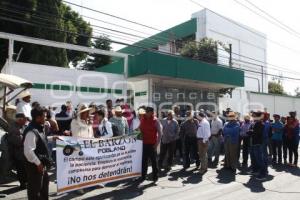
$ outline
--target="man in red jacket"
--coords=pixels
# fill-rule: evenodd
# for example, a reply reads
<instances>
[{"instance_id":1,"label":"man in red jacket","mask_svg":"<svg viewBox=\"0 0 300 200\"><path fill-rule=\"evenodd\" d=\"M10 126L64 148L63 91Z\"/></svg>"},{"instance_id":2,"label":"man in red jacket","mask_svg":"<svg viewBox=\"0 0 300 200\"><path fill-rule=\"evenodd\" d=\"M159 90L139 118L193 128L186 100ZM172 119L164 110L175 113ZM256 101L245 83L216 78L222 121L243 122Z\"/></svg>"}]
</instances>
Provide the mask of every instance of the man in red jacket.
<instances>
[{"instance_id":1,"label":"man in red jacket","mask_svg":"<svg viewBox=\"0 0 300 200\"><path fill-rule=\"evenodd\" d=\"M153 180L155 183L158 179L157 157L157 147L161 139L162 131L161 125L157 118L154 115L154 109L151 107L147 107L145 116L142 119L140 125L140 129L143 135L143 148L142 169L142 181L146 179L147 172L148 166L148 159L152 160L151 161L152 167Z\"/></svg>"}]
</instances>

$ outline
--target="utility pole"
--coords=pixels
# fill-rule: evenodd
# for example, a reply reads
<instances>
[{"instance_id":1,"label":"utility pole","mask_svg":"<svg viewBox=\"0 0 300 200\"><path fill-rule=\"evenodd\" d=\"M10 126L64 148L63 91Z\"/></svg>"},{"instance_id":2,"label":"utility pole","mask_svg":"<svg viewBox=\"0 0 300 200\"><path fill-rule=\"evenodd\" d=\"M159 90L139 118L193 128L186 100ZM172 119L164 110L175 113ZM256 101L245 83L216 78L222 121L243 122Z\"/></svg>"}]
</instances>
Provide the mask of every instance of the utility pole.
<instances>
[{"instance_id":1,"label":"utility pole","mask_svg":"<svg viewBox=\"0 0 300 200\"><path fill-rule=\"evenodd\" d=\"M229 66L232 67L232 44L229 44Z\"/></svg>"},{"instance_id":2,"label":"utility pole","mask_svg":"<svg viewBox=\"0 0 300 200\"><path fill-rule=\"evenodd\" d=\"M263 90L264 86L264 69L262 65L261 68L261 85L262 89L261 90L263 94L264 90L264 88Z\"/></svg>"}]
</instances>

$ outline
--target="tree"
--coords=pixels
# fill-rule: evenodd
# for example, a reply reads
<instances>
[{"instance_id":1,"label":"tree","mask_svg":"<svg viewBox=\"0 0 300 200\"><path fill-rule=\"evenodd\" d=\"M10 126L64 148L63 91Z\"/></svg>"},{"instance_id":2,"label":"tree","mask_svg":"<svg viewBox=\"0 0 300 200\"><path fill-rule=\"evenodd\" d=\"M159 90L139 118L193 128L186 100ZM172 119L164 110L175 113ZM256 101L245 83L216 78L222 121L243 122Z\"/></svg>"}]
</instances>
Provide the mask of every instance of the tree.
<instances>
[{"instance_id":1,"label":"tree","mask_svg":"<svg viewBox=\"0 0 300 200\"><path fill-rule=\"evenodd\" d=\"M19 20L25 22L25 24L3 20L0 21L0 31L23 35L39 38L62 42L67 42L73 44L78 44L86 46L90 46L90 38L92 31L90 25L83 20L76 12L72 11L70 7L63 4L61 0L0 0L0 7L7 10L1 10L0 16L4 15L9 18ZM79 60L83 60L87 55L80 52L69 51L62 49L36 45L25 43L15 42L15 53L20 51L21 47L23 50L19 60L19 61L46 65L51 65L67 67L70 61L75 65ZM0 64L2 67L5 62L7 57L8 41L1 41ZM79 36L79 34L87 35L88 37ZM68 34L66 31L73 32Z\"/></svg>"},{"instance_id":2,"label":"tree","mask_svg":"<svg viewBox=\"0 0 300 200\"><path fill-rule=\"evenodd\" d=\"M282 85L281 82L277 81L279 82L274 81L270 81L269 83L268 81L268 89L269 93L274 94L286 94Z\"/></svg>"},{"instance_id":3,"label":"tree","mask_svg":"<svg viewBox=\"0 0 300 200\"><path fill-rule=\"evenodd\" d=\"M295 93L296 98L297 97L300 97L300 88L298 86L295 90L296 95Z\"/></svg>"},{"instance_id":4,"label":"tree","mask_svg":"<svg viewBox=\"0 0 300 200\"><path fill-rule=\"evenodd\" d=\"M218 61L218 45L219 45L223 46L227 51L224 44L218 41L214 41L213 39L205 38L204 38L199 41L201 42L190 41L184 44L184 45L180 51L180 53L182 56L189 57L210 63L216 64Z\"/></svg>"},{"instance_id":5,"label":"tree","mask_svg":"<svg viewBox=\"0 0 300 200\"><path fill-rule=\"evenodd\" d=\"M97 54L90 54L90 55L85 64L83 67L83 69L88 70L95 70L95 69L111 63L111 57L109 56ZM99 36L98 38L93 41L92 47L98 49L107 50L111 50L111 43L108 37L104 36Z\"/></svg>"}]
</instances>

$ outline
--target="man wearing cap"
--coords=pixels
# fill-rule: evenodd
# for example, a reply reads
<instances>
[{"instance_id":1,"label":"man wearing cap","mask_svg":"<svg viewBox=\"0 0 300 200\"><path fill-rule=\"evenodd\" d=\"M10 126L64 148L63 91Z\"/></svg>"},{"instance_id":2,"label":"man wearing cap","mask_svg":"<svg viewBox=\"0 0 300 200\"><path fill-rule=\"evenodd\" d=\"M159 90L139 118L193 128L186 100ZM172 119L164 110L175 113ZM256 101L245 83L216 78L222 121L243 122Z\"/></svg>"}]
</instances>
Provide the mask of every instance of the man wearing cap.
<instances>
[{"instance_id":1,"label":"man wearing cap","mask_svg":"<svg viewBox=\"0 0 300 200\"><path fill-rule=\"evenodd\" d=\"M231 169L235 174L236 170L238 162L238 152L239 138L240 126L238 122L237 121L237 117L235 112L229 112L227 116L227 121L224 126L223 131L224 138L225 158L225 168Z\"/></svg>"},{"instance_id":2,"label":"man wearing cap","mask_svg":"<svg viewBox=\"0 0 300 200\"><path fill-rule=\"evenodd\" d=\"M223 123L222 120L218 117L218 113L214 111L212 112L211 131L211 137L209 142L208 153L208 162L216 166L219 162L219 157L221 145L221 136L223 127ZM212 157L215 156L214 161L212 161Z\"/></svg>"},{"instance_id":3,"label":"man wearing cap","mask_svg":"<svg viewBox=\"0 0 300 200\"><path fill-rule=\"evenodd\" d=\"M259 111L257 112L253 112L252 115L254 122L250 127L250 129L248 133L250 135L251 153L251 170L250 174L255 175L257 175L256 179L260 180L264 180L266 177L266 171L263 169L265 168L263 158L263 136L264 132L263 113Z\"/></svg>"},{"instance_id":4,"label":"man wearing cap","mask_svg":"<svg viewBox=\"0 0 300 200\"><path fill-rule=\"evenodd\" d=\"M142 167L142 175L141 179L142 181L146 179L147 172L148 166L148 162L149 158L151 160L152 168L153 181L156 182L158 179L157 157L157 146L158 146L161 139L162 132L162 128L160 123L156 117L154 115L154 109L151 107L147 107L145 116L141 119L140 128L141 131L143 135L143 146Z\"/></svg>"},{"instance_id":5,"label":"man wearing cap","mask_svg":"<svg viewBox=\"0 0 300 200\"><path fill-rule=\"evenodd\" d=\"M296 117L296 111L294 111L289 113L290 115L287 120L286 128L287 145L289 152L289 163L287 163L291 166L293 166L297 167L298 161L298 155L299 137L299 122ZM293 154L294 156L294 163L293 160Z\"/></svg>"},{"instance_id":6,"label":"man wearing cap","mask_svg":"<svg viewBox=\"0 0 300 200\"><path fill-rule=\"evenodd\" d=\"M280 121L280 115L276 114L275 114L273 115L274 121L275 122L271 124L272 132L272 138L271 136L272 142L273 157L272 160L273 164L279 163L277 164L282 164L282 146L283 134L284 126Z\"/></svg>"},{"instance_id":7,"label":"man wearing cap","mask_svg":"<svg viewBox=\"0 0 300 200\"><path fill-rule=\"evenodd\" d=\"M44 130L45 119L46 114L44 109L40 107L36 107L31 111L32 121L24 131L24 152L26 159L26 171L28 178L27 192L29 200L37 200L41 199L46 200L48 199L49 187L49 179L47 171L50 169L52 163L51 158L47 144L47 141L51 139L56 139L56 137L47 137Z\"/></svg>"},{"instance_id":8,"label":"man wearing cap","mask_svg":"<svg viewBox=\"0 0 300 200\"><path fill-rule=\"evenodd\" d=\"M114 136L119 136L128 135L129 133L129 128L127 119L124 117L123 116L123 111L121 107L122 106L116 106L114 110L115 114L109 121L116 127L116 131L114 132Z\"/></svg>"},{"instance_id":9,"label":"man wearing cap","mask_svg":"<svg viewBox=\"0 0 300 200\"><path fill-rule=\"evenodd\" d=\"M90 110L93 108L89 108L87 105L83 104L79 104L78 108L77 109L76 118L73 119L71 123L71 133L73 137L90 138L94 138L93 128L91 123L89 120L90 114Z\"/></svg>"},{"instance_id":10,"label":"man wearing cap","mask_svg":"<svg viewBox=\"0 0 300 200\"><path fill-rule=\"evenodd\" d=\"M65 131L70 131L70 125L72 120L72 116L71 118L70 116L67 112L67 107L64 103L61 107L61 111L55 115L55 119L57 122L59 129L59 135L63 135Z\"/></svg>"},{"instance_id":11,"label":"man wearing cap","mask_svg":"<svg viewBox=\"0 0 300 200\"><path fill-rule=\"evenodd\" d=\"M190 168L191 158L194 157L196 161L196 167L198 168L200 165L199 157L198 153L197 138L198 120L193 117L193 115L192 111L187 111L186 116L187 114L187 117L186 121L183 122L180 127L180 134L183 138L184 142L184 153L185 157L184 162L184 169ZM194 156L192 156L192 153L194 153Z\"/></svg>"},{"instance_id":12,"label":"man wearing cap","mask_svg":"<svg viewBox=\"0 0 300 200\"><path fill-rule=\"evenodd\" d=\"M202 112L200 112L198 116L199 124L197 131L198 148L198 152L200 161L200 174L204 174L207 170L207 165L208 159L207 155L209 138L210 138L211 134L210 125L206 118L206 115Z\"/></svg>"},{"instance_id":13,"label":"man wearing cap","mask_svg":"<svg viewBox=\"0 0 300 200\"><path fill-rule=\"evenodd\" d=\"M266 112L264 112L263 123L264 121L264 126L263 143L263 153L264 169L266 174L268 174L268 155L270 155L271 156L273 151L272 148L271 142L272 130L270 120L270 114Z\"/></svg>"},{"instance_id":14,"label":"man wearing cap","mask_svg":"<svg viewBox=\"0 0 300 200\"><path fill-rule=\"evenodd\" d=\"M26 91L21 92L19 96L20 100L18 104L17 105L16 113L23 113L25 116L26 117L30 120L31 120L31 113L30 113L32 109L31 104L30 106L31 95L29 91L28 90L24 90Z\"/></svg>"},{"instance_id":15,"label":"man wearing cap","mask_svg":"<svg viewBox=\"0 0 300 200\"><path fill-rule=\"evenodd\" d=\"M11 154L14 166L16 167L17 172L17 176L20 183L20 189L24 189L26 188L27 178L25 167L24 144L23 146L23 132L26 127L27 121L26 117L23 113L19 113L14 117L16 118L15 122L11 125L10 126L8 132L8 140L9 150Z\"/></svg>"},{"instance_id":16,"label":"man wearing cap","mask_svg":"<svg viewBox=\"0 0 300 200\"><path fill-rule=\"evenodd\" d=\"M179 134L179 127L178 123L174 118L174 112L170 109L167 114L167 118L164 118L161 122L163 130L163 132L160 149L160 153L158 162L158 166L161 170L164 159L167 153L167 170L170 170L173 163L173 157L176 145L176 139L178 138Z\"/></svg>"}]
</instances>

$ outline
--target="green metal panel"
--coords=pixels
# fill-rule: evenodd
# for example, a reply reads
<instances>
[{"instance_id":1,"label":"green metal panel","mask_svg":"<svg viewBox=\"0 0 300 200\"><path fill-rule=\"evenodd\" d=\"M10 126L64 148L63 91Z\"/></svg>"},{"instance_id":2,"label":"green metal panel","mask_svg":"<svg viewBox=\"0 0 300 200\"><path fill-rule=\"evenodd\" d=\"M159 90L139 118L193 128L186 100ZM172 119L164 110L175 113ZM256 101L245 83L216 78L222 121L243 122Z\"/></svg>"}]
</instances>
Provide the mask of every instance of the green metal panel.
<instances>
[{"instance_id":1,"label":"green metal panel","mask_svg":"<svg viewBox=\"0 0 300 200\"><path fill-rule=\"evenodd\" d=\"M118 59L120 60L116 60L112 63L98 68L97 67L95 71L102 72L112 73L119 74L123 74L124 70L124 59Z\"/></svg>"},{"instance_id":2,"label":"green metal panel","mask_svg":"<svg viewBox=\"0 0 300 200\"><path fill-rule=\"evenodd\" d=\"M31 88L38 89L45 89L45 84L39 83L33 83L33 87Z\"/></svg>"},{"instance_id":3,"label":"green metal panel","mask_svg":"<svg viewBox=\"0 0 300 200\"><path fill-rule=\"evenodd\" d=\"M98 93L100 93L100 88L90 87L89 88L89 92Z\"/></svg>"},{"instance_id":4,"label":"green metal panel","mask_svg":"<svg viewBox=\"0 0 300 200\"><path fill-rule=\"evenodd\" d=\"M61 90L63 90L68 91L73 90L73 86L67 85L61 85Z\"/></svg>"},{"instance_id":5,"label":"green metal panel","mask_svg":"<svg viewBox=\"0 0 300 200\"><path fill-rule=\"evenodd\" d=\"M129 64L129 77L133 77L141 75L150 74L154 75L185 79L213 83L225 84L240 87L244 87L244 72L239 70L233 69L215 64L211 64L178 56L175 56L148 51L146 51L138 55L134 56Z\"/></svg>"},{"instance_id":6,"label":"green metal panel","mask_svg":"<svg viewBox=\"0 0 300 200\"><path fill-rule=\"evenodd\" d=\"M166 30L159 33L155 35L145 39L133 44L133 45L138 46L138 47L130 46L124 48L118 51L120 52L135 55L142 52L144 50L141 48L137 48L142 47L146 49L158 47L159 44L166 44L169 40L173 40L182 38L188 36L189 36L197 32L197 20L198 19L194 18L190 20L178 25Z\"/></svg>"}]
</instances>

